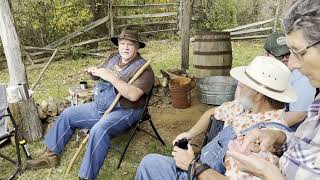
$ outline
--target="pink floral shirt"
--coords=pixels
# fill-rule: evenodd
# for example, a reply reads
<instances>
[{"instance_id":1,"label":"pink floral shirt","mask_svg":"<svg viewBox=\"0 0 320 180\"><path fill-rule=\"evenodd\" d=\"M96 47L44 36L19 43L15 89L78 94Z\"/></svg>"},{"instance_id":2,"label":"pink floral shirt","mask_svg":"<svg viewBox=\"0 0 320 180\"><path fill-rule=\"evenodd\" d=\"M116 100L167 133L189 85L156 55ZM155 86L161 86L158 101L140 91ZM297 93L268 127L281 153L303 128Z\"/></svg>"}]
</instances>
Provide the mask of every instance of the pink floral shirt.
<instances>
[{"instance_id":1,"label":"pink floral shirt","mask_svg":"<svg viewBox=\"0 0 320 180\"><path fill-rule=\"evenodd\" d=\"M284 114L285 114L283 109L279 110L270 111L263 113L253 114L243 108L239 103L235 101L230 101L232 102L227 102L216 108L214 115L216 119L225 121L225 126L232 125L236 133L239 135L240 131L244 129L248 128L259 122L265 122L267 121L280 123L285 124L284 118ZM235 160L230 157L226 156L225 159L226 175L228 179L237 180L255 180L260 178L254 176L244 172L240 171L235 162ZM273 163L277 165L278 161L278 157L269 152L261 152L256 154ZM242 138L237 138L241 141Z\"/></svg>"}]
</instances>

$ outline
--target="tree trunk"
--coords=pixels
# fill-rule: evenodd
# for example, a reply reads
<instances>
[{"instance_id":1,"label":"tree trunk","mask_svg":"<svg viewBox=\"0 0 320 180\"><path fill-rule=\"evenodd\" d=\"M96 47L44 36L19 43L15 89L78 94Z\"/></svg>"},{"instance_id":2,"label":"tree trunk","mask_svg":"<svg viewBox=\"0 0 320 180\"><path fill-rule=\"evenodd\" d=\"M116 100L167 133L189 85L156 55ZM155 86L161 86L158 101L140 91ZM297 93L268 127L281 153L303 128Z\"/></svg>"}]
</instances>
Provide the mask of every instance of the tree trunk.
<instances>
[{"instance_id":1,"label":"tree trunk","mask_svg":"<svg viewBox=\"0 0 320 180\"><path fill-rule=\"evenodd\" d=\"M10 109L12 114L16 121L19 127L19 132L21 136L25 139L29 141L33 141L38 140L42 137L43 133L42 132L42 125L38 115L36 107L33 98L30 98L30 99L16 103L11 103L9 106Z\"/></svg>"},{"instance_id":2,"label":"tree trunk","mask_svg":"<svg viewBox=\"0 0 320 180\"><path fill-rule=\"evenodd\" d=\"M22 58L20 47L19 39L16 32L14 24L14 20L10 10L9 4L7 0L0 0L0 35L2 42L6 59L7 61L9 74L10 78L8 86L17 86L20 84L27 84L27 80L25 67L23 63ZM34 102L32 98L27 97L27 99L18 103L10 104L14 117L18 123L19 129L25 139L32 141L40 139L42 136L42 128L40 120L38 116Z\"/></svg>"},{"instance_id":3,"label":"tree trunk","mask_svg":"<svg viewBox=\"0 0 320 180\"><path fill-rule=\"evenodd\" d=\"M90 0L88 1L89 5L89 9L92 14L92 22L96 21L106 16L107 16L108 5L108 1L106 0ZM103 23L103 24L95 28L94 37L101 37L107 35L107 23ZM92 43L90 44L90 48L97 48L98 46L98 42L96 43Z\"/></svg>"}]
</instances>

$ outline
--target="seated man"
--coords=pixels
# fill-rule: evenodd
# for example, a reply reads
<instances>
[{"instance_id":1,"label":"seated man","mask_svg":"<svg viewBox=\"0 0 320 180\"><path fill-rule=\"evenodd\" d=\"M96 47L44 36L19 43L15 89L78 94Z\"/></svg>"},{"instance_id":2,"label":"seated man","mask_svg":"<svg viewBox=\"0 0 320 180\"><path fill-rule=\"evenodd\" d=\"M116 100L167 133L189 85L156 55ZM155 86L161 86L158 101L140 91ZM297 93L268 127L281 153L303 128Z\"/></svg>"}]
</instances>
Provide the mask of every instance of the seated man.
<instances>
[{"instance_id":1,"label":"seated man","mask_svg":"<svg viewBox=\"0 0 320 180\"><path fill-rule=\"evenodd\" d=\"M76 128L81 128L90 129L90 133L86 151L79 172L80 179L95 179L107 155L108 150L111 144L111 139L118 136L137 122L142 113L146 98L146 94L150 91L153 85L153 72L151 68L146 69L132 85L127 83L134 75L137 71L146 61L138 54L138 49L145 47L144 43L139 41L137 32L129 30L125 30L118 36L110 39L118 48L118 52L113 54L102 64L96 68L90 68L86 70L98 80L95 87L94 98L93 102L72 107L65 109L55 122L53 127L47 135L44 141L48 150L43 156L35 160L27 161L27 167L34 168L52 167L59 165L59 154L63 151L65 146L73 135ZM118 91L122 96L117 104L111 112L107 116L103 116L106 111L116 97Z\"/></svg>"},{"instance_id":2,"label":"seated man","mask_svg":"<svg viewBox=\"0 0 320 180\"><path fill-rule=\"evenodd\" d=\"M296 92L298 97L297 101L287 104L286 111L285 120L288 126L295 131L301 122L305 119L307 115L308 107L313 101L315 96L316 91L314 87L312 87L309 81L306 76L302 75L298 69L293 69L288 62L290 54L289 48L286 44L286 38L284 34L275 32L268 36L265 42L264 48L267 56L272 56L279 60L288 66L291 71L291 76L290 74L289 82Z\"/></svg>"},{"instance_id":3,"label":"seated man","mask_svg":"<svg viewBox=\"0 0 320 180\"><path fill-rule=\"evenodd\" d=\"M288 84L288 80L290 75L290 71L282 62L270 57L258 56L247 66L233 68L229 74L239 81L240 94L235 101L225 103L219 107L211 109L204 113L196 124L187 132L181 134L176 137L175 141L185 138L190 140L207 129L209 122L209 118L212 114L217 119L225 121L225 127L215 138L202 148L200 156L198 156L199 161L195 163L195 156L191 146L188 143L188 149L184 150L175 146L172 153L173 158L155 154L145 156L138 167L136 177L137 180L164 179L187 179L187 171L191 163L195 165L192 169L191 174L199 175L204 169L208 168L213 169L223 175L225 174L231 178L235 178L247 175L245 174L239 174L239 170L234 167L234 162L227 157L225 159L225 153L228 147L228 142L232 139L239 137L246 133L245 130L258 123L265 122L273 122L275 128L286 128L284 120L284 102L291 102L297 99L294 91ZM263 157L274 163L277 163L277 157L268 152L257 154Z\"/></svg>"}]
</instances>

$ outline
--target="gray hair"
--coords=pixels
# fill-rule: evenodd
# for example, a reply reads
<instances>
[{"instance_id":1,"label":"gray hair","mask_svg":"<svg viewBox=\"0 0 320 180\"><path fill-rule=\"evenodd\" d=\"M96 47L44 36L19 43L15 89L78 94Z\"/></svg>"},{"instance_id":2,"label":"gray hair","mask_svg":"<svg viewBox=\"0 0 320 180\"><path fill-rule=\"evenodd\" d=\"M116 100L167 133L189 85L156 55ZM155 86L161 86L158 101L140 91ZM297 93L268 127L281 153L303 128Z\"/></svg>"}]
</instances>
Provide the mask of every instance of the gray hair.
<instances>
[{"instance_id":1,"label":"gray hair","mask_svg":"<svg viewBox=\"0 0 320 180\"><path fill-rule=\"evenodd\" d=\"M283 20L284 29L286 33L287 34L293 31L302 30L304 38L305 39L307 43L311 44L316 42L320 40L320 0L297 0L297 1L293 3L284 19Z\"/></svg>"}]
</instances>

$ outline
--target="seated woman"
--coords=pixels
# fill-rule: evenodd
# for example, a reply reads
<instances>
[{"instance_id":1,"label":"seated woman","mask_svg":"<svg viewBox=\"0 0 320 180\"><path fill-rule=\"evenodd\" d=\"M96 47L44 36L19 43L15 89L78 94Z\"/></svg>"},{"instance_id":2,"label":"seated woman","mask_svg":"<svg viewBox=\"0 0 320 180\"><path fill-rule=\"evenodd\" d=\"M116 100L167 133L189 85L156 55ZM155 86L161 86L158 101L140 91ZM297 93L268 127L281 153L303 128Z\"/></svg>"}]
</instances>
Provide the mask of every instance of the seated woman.
<instances>
[{"instance_id":1,"label":"seated woman","mask_svg":"<svg viewBox=\"0 0 320 180\"><path fill-rule=\"evenodd\" d=\"M225 174L232 179L237 178L242 179L250 175L239 171L235 165L234 161L225 155L230 140L237 138L241 141L241 136L252 129L257 128L256 124L263 125L262 122L268 122L273 128L288 129L284 124L284 102L291 102L296 100L296 95L293 89L288 85L288 81L290 74L290 70L281 62L271 57L258 56L252 61L249 66L236 67L231 70L230 74L240 82L240 96L234 101L225 103L219 107L208 110L192 128L187 132L178 135L175 141L185 138L189 140L203 132L207 129L209 122L209 117L213 114L218 119L225 121L225 127L215 138L202 148L200 156L196 159L191 146L189 145L186 151L175 146L172 153L173 158L156 154L146 155L141 162L137 170L136 179L140 180L151 179L186 179L188 175L187 171L196 176L200 176L203 171L209 168L214 170L218 175L218 171L223 179ZM277 157L269 152L262 152L257 154L273 163L277 163ZM192 164L193 168L189 165Z\"/></svg>"}]
</instances>

